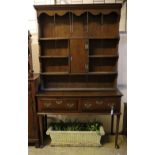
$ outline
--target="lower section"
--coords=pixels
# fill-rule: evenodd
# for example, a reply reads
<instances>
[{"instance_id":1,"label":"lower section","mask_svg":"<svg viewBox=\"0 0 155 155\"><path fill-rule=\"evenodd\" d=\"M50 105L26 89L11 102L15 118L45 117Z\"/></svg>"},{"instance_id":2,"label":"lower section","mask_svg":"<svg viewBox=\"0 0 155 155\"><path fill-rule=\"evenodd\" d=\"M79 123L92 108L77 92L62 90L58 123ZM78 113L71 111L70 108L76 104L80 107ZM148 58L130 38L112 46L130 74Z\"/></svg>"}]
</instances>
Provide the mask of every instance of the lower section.
<instances>
[{"instance_id":1,"label":"lower section","mask_svg":"<svg viewBox=\"0 0 155 155\"><path fill-rule=\"evenodd\" d=\"M118 148L118 144L117 142L118 138L119 124L120 116L121 102L121 98L122 94L117 90L111 91L84 91L80 90L82 91L58 91L40 92L37 96L37 112L39 121L40 141L42 147L43 145L43 136L45 132L44 128L43 119L52 114L56 114L60 115L64 114L71 115L83 115L85 114L89 116L98 114L105 115L110 115L112 116L111 127L111 132L113 135L113 120L114 122L113 116L116 115L117 117L116 126L115 147Z\"/></svg>"}]
</instances>

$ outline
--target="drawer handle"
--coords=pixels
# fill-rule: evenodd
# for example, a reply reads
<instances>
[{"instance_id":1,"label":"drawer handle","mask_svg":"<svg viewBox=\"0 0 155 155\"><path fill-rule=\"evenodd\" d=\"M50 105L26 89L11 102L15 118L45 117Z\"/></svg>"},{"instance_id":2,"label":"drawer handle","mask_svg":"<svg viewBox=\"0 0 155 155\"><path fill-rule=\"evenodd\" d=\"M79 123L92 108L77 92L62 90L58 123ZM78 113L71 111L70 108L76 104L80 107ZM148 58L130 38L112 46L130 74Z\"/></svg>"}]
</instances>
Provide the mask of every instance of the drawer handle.
<instances>
[{"instance_id":1,"label":"drawer handle","mask_svg":"<svg viewBox=\"0 0 155 155\"><path fill-rule=\"evenodd\" d=\"M85 105L84 103L85 108L89 109L92 105L92 104L85 103Z\"/></svg>"},{"instance_id":2,"label":"drawer handle","mask_svg":"<svg viewBox=\"0 0 155 155\"><path fill-rule=\"evenodd\" d=\"M110 107L114 107L115 103L108 103L109 108Z\"/></svg>"},{"instance_id":3,"label":"drawer handle","mask_svg":"<svg viewBox=\"0 0 155 155\"><path fill-rule=\"evenodd\" d=\"M46 108L49 108L51 104L50 103L46 103L44 104Z\"/></svg>"},{"instance_id":4,"label":"drawer handle","mask_svg":"<svg viewBox=\"0 0 155 155\"><path fill-rule=\"evenodd\" d=\"M97 106L98 105L102 105L103 103L103 101L96 101Z\"/></svg>"},{"instance_id":5,"label":"drawer handle","mask_svg":"<svg viewBox=\"0 0 155 155\"><path fill-rule=\"evenodd\" d=\"M72 103L67 103L67 107L70 108L71 108L75 105Z\"/></svg>"},{"instance_id":6,"label":"drawer handle","mask_svg":"<svg viewBox=\"0 0 155 155\"><path fill-rule=\"evenodd\" d=\"M56 104L60 105L61 104L64 102L62 100L58 100L57 102L56 100Z\"/></svg>"}]
</instances>

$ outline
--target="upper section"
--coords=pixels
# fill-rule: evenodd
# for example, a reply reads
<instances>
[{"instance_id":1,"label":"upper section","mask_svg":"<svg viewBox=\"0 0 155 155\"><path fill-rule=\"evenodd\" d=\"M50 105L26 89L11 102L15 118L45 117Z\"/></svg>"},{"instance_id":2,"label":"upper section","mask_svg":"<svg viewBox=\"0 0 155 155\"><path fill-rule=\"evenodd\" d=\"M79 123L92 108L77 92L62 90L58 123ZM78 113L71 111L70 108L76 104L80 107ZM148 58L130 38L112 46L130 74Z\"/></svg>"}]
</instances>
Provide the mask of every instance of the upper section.
<instances>
[{"instance_id":1,"label":"upper section","mask_svg":"<svg viewBox=\"0 0 155 155\"><path fill-rule=\"evenodd\" d=\"M71 12L78 16L79 16L85 12L88 12L94 15L97 15L101 13L104 14L109 14L113 12L118 13L116 14L120 15L120 10L122 6L121 4L75 4L77 5L73 4L69 4L71 5L34 5L34 7L37 11L37 15L38 17L43 13L48 14L46 15L53 16L55 14L59 15L60 16L61 16L69 12Z\"/></svg>"},{"instance_id":2,"label":"upper section","mask_svg":"<svg viewBox=\"0 0 155 155\"><path fill-rule=\"evenodd\" d=\"M39 40L63 39L74 38L101 38L108 39L119 38L119 24L120 16L121 4L93 4L85 5L81 4L79 5L48 5L34 6L37 11L37 14L39 26Z\"/></svg>"},{"instance_id":3,"label":"upper section","mask_svg":"<svg viewBox=\"0 0 155 155\"><path fill-rule=\"evenodd\" d=\"M117 86L117 71L118 53L119 31L119 25L121 5L119 4L93 4L85 5L57 5L35 6L35 8L37 11L38 20L39 50L41 85L41 90L60 90L58 91L65 90L67 91L72 90L114 90Z\"/></svg>"}]
</instances>

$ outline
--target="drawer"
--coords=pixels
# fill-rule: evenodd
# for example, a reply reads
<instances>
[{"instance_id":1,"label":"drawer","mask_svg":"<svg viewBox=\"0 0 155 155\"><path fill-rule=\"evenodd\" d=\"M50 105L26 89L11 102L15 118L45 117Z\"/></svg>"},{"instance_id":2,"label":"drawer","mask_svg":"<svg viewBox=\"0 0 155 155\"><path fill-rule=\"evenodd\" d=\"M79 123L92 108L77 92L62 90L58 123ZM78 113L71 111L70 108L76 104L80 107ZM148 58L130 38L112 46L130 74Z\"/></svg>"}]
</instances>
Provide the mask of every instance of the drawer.
<instances>
[{"instance_id":1,"label":"drawer","mask_svg":"<svg viewBox=\"0 0 155 155\"><path fill-rule=\"evenodd\" d=\"M38 103L38 112L73 112L78 110L78 100L74 99L40 99Z\"/></svg>"},{"instance_id":2,"label":"drawer","mask_svg":"<svg viewBox=\"0 0 155 155\"><path fill-rule=\"evenodd\" d=\"M87 99L82 99L81 102L81 108L82 112L105 112L110 113L113 108L113 112L119 112L120 110L120 99L118 98L94 98L96 99L92 98L93 99L89 98Z\"/></svg>"}]
</instances>

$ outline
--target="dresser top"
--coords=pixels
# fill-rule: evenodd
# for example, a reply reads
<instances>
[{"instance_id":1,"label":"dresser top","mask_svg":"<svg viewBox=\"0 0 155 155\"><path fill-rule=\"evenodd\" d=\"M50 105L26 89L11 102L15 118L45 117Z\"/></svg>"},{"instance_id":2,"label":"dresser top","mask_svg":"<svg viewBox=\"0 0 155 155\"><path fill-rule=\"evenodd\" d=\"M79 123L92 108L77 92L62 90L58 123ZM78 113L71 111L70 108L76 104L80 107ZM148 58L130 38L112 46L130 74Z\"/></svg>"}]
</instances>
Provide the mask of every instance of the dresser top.
<instances>
[{"instance_id":1,"label":"dresser top","mask_svg":"<svg viewBox=\"0 0 155 155\"><path fill-rule=\"evenodd\" d=\"M73 97L71 96L76 97L105 97L103 96L107 97L105 96L109 97L107 96L111 97L109 96L113 97L111 96L115 97L118 96L116 97L121 97L122 95L122 93L117 89L118 90L99 91L43 91L39 92L36 96L45 97Z\"/></svg>"},{"instance_id":2,"label":"dresser top","mask_svg":"<svg viewBox=\"0 0 155 155\"><path fill-rule=\"evenodd\" d=\"M44 13L50 16L52 16L56 14L62 16L67 13L70 12L71 12L78 16L84 13L85 12L89 12L95 15L97 15L101 13L104 14L108 14L114 12L118 14L120 14L120 9L121 11L122 4L75 4L77 5L73 4L68 4L70 5L66 4L68 5L34 5L34 9L35 8L37 12L37 16L39 17L40 15Z\"/></svg>"},{"instance_id":3,"label":"dresser top","mask_svg":"<svg viewBox=\"0 0 155 155\"><path fill-rule=\"evenodd\" d=\"M107 4L102 3L104 4L69 4L53 5L34 5L34 7L36 10L40 10L45 9L43 10L56 9L64 9L73 8L73 9L77 8L84 9L89 9L87 8L92 9L90 8L94 9L96 8L100 9L98 8L111 9L120 9L122 6L122 4L118 3L117 4L113 4L109 3L110 4L106 3Z\"/></svg>"}]
</instances>

